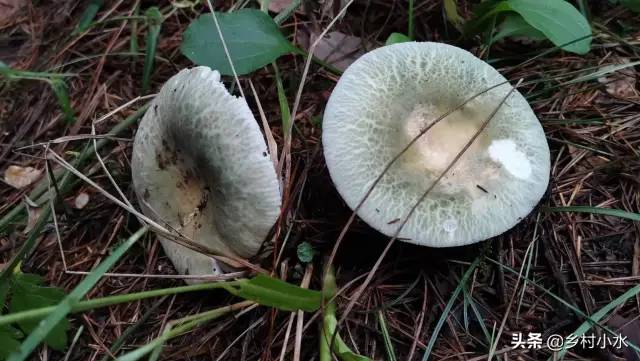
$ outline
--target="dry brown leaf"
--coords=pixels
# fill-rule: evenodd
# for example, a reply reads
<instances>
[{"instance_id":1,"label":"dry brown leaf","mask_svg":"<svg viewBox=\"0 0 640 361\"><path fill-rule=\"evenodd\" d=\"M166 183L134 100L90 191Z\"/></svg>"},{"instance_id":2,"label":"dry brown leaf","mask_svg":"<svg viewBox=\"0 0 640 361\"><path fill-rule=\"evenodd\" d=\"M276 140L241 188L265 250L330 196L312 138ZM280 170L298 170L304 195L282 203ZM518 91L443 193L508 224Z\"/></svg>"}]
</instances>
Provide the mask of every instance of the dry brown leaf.
<instances>
[{"instance_id":1,"label":"dry brown leaf","mask_svg":"<svg viewBox=\"0 0 640 361\"><path fill-rule=\"evenodd\" d=\"M83 209L88 203L90 199L89 195L85 192L81 192L75 197L74 202L74 208L79 209Z\"/></svg>"},{"instance_id":2,"label":"dry brown leaf","mask_svg":"<svg viewBox=\"0 0 640 361\"><path fill-rule=\"evenodd\" d=\"M625 69L615 72L603 77L597 79L600 83L605 84L605 88L608 94L618 98L628 99L629 98L634 98L638 96L638 94L635 86L637 81L633 66ZM626 64L630 62L628 58L618 57L612 64Z\"/></svg>"},{"instance_id":3,"label":"dry brown leaf","mask_svg":"<svg viewBox=\"0 0 640 361\"><path fill-rule=\"evenodd\" d=\"M11 186L17 189L23 188L31 184L35 181L41 177L42 171L31 167L23 167L14 165L10 165L6 170L4 176L4 181Z\"/></svg>"},{"instance_id":4,"label":"dry brown leaf","mask_svg":"<svg viewBox=\"0 0 640 361\"><path fill-rule=\"evenodd\" d=\"M293 1L294 0L272 0L269 4L269 11L277 13L281 12L284 9L290 5Z\"/></svg>"},{"instance_id":5,"label":"dry brown leaf","mask_svg":"<svg viewBox=\"0 0 640 361\"><path fill-rule=\"evenodd\" d=\"M314 52L316 57L326 62L343 71L356 60L365 53L362 44L362 38L349 35L336 31L327 34L320 40ZM318 34L312 33L310 39L307 33L299 31L298 42L300 46L308 51L311 45L317 38Z\"/></svg>"}]
</instances>

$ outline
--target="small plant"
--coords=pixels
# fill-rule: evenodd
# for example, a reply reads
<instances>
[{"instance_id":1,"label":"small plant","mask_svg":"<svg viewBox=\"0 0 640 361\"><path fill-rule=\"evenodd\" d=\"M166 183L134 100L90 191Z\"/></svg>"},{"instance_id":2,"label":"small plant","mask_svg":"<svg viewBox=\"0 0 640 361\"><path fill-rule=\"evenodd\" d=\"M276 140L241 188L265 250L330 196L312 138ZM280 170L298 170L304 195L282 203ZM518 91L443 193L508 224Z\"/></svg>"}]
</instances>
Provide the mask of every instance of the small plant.
<instances>
[{"instance_id":1,"label":"small plant","mask_svg":"<svg viewBox=\"0 0 640 361\"><path fill-rule=\"evenodd\" d=\"M496 41L508 37L526 37L532 39L547 39L557 46L567 51L579 54L585 54L590 50L592 33L587 19L572 5L568 2L563 0L487 0L478 5L474 11L474 18L463 26L463 31L468 37L479 33L483 33L489 45Z\"/></svg>"},{"instance_id":2,"label":"small plant","mask_svg":"<svg viewBox=\"0 0 640 361\"><path fill-rule=\"evenodd\" d=\"M191 23L184 33L181 48L182 53L197 65L205 65L217 70L223 75L233 75L233 71L225 53L222 49L226 46L237 74L242 75L250 73L274 61L280 56L298 51L283 35L272 18L264 12L254 9L243 9L227 13L215 13L217 26L212 13L204 13ZM222 34L222 39L215 30L219 26Z\"/></svg>"},{"instance_id":3,"label":"small plant","mask_svg":"<svg viewBox=\"0 0 640 361\"><path fill-rule=\"evenodd\" d=\"M72 123L75 119L74 112L71 106L67 85L63 78L66 76L70 76L70 74L61 74L41 72L24 71L13 69L0 60L0 76L10 80L23 80L27 79L43 81L48 83L56 96L58 103L63 112L65 121L68 123Z\"/></svg>"},{"instance_id":4,"label":"small plant","mask_svg":"<svg viewBox=\"0 0 640 361\"><path fill-rule=\"evenodd\" d=\"M0 306L7 304L8 311L12 313L21 312L55 305L65 297L65 292L59 288L44 286L42 277L34 274L28 274L16 271L8 281L0 285ZM22 339L37 327L39 320L24 319L16 322L16 325L6 325L0 326L0 360L6 359L10 353L18 350ZM61 351L65 349L67 344L67 331L69 327L68 319L62 319L44 339L45 343L55 350ZM2 310L0 307L0 315Z\"/></svg>"}]
</instances>

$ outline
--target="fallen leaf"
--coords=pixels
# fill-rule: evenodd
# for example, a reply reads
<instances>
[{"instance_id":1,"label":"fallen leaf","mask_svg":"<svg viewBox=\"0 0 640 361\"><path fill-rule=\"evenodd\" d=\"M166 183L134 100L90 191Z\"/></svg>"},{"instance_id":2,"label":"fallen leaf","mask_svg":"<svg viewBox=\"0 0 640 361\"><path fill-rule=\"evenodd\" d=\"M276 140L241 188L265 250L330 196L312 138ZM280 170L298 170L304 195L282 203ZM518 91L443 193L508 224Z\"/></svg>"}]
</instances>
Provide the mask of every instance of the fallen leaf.
<instances>
[{"instance_id":1,"label":"fallen leaf","mask_svg":"<svg viewBox=\"0 0 640 361\"><path fill-rule=\"evenodd\" d=\"M12 165L7 168L4 175L4 179L6 183L15 188L20 189L25 187L31 184L41 176L42 171L31 167L24 167Z\"/></svg>"},{"instance_id":2,"label":"fallen leaf","mask_svg":"<svg viewBox=\"0 0 640 361\"><path fill-rule=\"evenodd\" d=\"M19 273L14 278L12 286L12 295L9 307L10 312L18 312L56 305L65 297L65 291L59 288L45 286L42 277L34 274L29 274ZM58 351L64 350L67 344L67 332L70 326L69 321L64 317L49 333L44 339L46 344ZM37 327L41 320L37 319L16 321L18 325L25 334L29 334Z\"/></svg>"},{"instance_id":3,"label":"fallen leaf","mask_svg":"<svg viewBox=\"0 0 640 361\"><path fill-rule=\"evenodd\" d=\"M319 59L324 61L343 71L356 60L365 53L362 44L362 38L349 35L336 31L327 34L319 41L314 51L314 55ZM310 37L303 32L299 32L298 43L308 51L310 47L316 40L319 34L312 33Z\"/></svg>"},{"instance_id":4,"label":"fallen leaf","mask_svg":"<svg viewBox=\"0 0 640 361\"><path fill-rule=\"evenodd\" d=\"M601 84L605 84L605 88L608 94L618 98L628 99L637 97L638 95L635 85L637 81L633 66L610 74L606 76L598 78L598 80ZM628 58L617 57L612 64L626 64L630 62Z\"/></svg>"},{"instance_id":5,"label":"fallen leaf","mask_svg":"<svg viewBox=\"0 0 640 361\"><path fill-rule=\"evenodd\" d=\"M292 0L272 0L269 4L269 11L277 13L281 12L283 10L289 6L294 1Z\"/></svg>"},{"instance_id":6,"label":"fallen leaf","mask_svg":"<svg viewBox=\"0 0 640 361\"><path fill-rule=\"evenodd\" d=\"M74 202L74 207L77 209L83 209L88 203L90 199L89 195L86 192L82 192L76 196Z\"/></svg>"}]
</instances>

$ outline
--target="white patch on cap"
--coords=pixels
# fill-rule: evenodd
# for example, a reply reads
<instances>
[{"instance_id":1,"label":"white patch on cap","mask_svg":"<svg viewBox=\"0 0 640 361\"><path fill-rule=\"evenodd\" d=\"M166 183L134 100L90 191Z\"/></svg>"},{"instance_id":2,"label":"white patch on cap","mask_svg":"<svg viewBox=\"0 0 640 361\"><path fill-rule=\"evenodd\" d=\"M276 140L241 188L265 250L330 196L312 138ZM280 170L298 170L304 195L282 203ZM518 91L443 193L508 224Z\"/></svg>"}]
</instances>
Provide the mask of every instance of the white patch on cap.
<instances>
[{"instance_id":1,"label":"white patch on cap","mask_svg":"<svg viewBox=\"0 0 640 361\"><path fill-rule=\"evenodd\" d=\"M516 149L516 145L514 141L510 139L503 139L499 140L494 140L489 146L488 151L490 158L494 161L501 164L510 174L519 179L526 179L531 175L532 171L530 162L524 153Z\"/></svg>"},{"instance_id":2,"label":"white patch on cap","mask_svg":"<svg viewBox=\"0 0 640 361\"><path fill-rule=\"evenodd\" d=\"M452 233L457 229L458 223L455 219L448 219L443 222L442 227L447 233Z\"/></svg>"}]
</instances>

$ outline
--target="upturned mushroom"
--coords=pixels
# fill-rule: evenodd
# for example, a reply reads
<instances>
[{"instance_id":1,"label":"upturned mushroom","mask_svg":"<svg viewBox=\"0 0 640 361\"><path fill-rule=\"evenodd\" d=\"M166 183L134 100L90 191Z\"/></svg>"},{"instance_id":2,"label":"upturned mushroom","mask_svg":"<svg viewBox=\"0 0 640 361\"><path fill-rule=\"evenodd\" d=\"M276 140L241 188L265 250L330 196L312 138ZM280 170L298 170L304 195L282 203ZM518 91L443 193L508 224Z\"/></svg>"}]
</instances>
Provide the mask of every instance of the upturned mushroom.
<instances>
[{"instance_id":1,"label":"upturned mushroom","mask_svg":"<svg viewBox=\"0 0 640 361\"><path fill-rule=\"evenodd\" d=\"M182 70L167 81L153 101L141 122L135 137L132 159L133 184L143 212L149 217L197 243L226 256L250 257L255 255L279 215L281 200L278 180L262 134L252 113L244 99L231 95L220 80L220 74L205 66ZM205 275L219 272L217 263L213 258L161 237L163 248L180 274Z\"/></svg>"},{"instance_id":2,"label":"upturned mushroom","mask_svg":"<svg viewBox=\"0 0 640 361\"><path fill-rule=\"evenodd\" d=\"M365 54L347 69L338 82L329 99L323 118L323 134L324 154L331 177L338 191L350 207L354 209L390 161L427 127L432 126L387 171L357 212L360 218L377 230L389 236L394 236L400 222L428 188L444 172L443 177L416 209L399 234L400 239L407 242L434 247L460 246L484 240L505 232L530 213L546 191L549 178L550 160L548 145L541 125L525 98L517 90L508 96L511 89L504 77L492 67L465 50L445 44L428 42L409 42L382 47ZM444 171L477 133L477 137L449 171ZM432 124L438 117L466 103L436 124ZM498 109L485 128L480 126Z\"/></svg>"}]
</instances>

